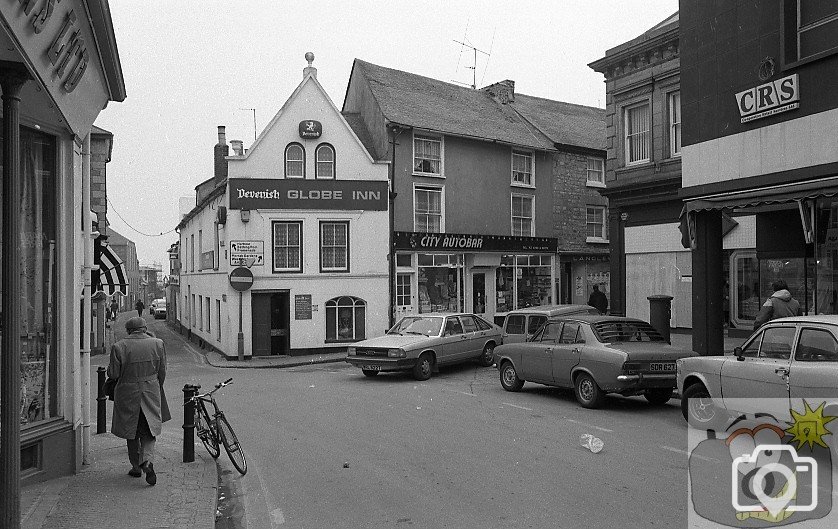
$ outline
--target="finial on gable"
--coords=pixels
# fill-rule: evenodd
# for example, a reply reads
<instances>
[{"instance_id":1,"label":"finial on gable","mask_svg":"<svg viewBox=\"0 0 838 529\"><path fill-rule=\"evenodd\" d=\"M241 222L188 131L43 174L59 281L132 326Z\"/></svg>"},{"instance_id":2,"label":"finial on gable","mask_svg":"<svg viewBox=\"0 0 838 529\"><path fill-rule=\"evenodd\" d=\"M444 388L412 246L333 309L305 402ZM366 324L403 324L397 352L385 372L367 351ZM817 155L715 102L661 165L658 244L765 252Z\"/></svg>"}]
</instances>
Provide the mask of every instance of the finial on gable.
<instances>
[{"instance_id":1,"label":"finial on gable","mask_svg":"<svg viewBox=\"0 0 838 529\"><path fill-rule=\"evenodd\" d=\"M308 66L303 70L304 78L310 75L315 78L317 77L317 69L312 66L315 57L312 52L308 52L305 54L305 58L308 62Z\"/></svg>"}]
</instances>

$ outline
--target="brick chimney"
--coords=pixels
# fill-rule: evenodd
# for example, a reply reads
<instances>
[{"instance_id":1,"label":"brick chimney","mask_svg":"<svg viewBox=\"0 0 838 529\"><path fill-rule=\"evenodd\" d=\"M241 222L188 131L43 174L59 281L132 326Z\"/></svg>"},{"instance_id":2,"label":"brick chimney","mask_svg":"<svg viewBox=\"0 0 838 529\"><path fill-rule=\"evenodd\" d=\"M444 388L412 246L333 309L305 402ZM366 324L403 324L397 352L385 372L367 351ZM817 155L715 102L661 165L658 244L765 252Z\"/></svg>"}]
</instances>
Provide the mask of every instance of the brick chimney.
<instances>
[{"instance_id":1,"label":"brick chimney","mask_svg":"<svg viewBox=\"0 0 838 529\"><path fill-rule=\"evenodd\" d=\"M230 143L232 147L233 153L236 156L242 156L243 154L243 141L241 140L231 140Z\"/></svg>"},{"instance_id":2,"label":"brick chimney","mask_svg":"<svg viewBox=\"0 0 838 529\"><path fill-rule=\"evenodd\" d=\"M228 169L226 157L229 155L229 147L226 140L225 126L218 126L218 142L214 148L214 179L216 186L227 179L228 173Z\"/></svg>"},{"instance_id":3,"label":"brick chimney","mask_svg":"<svg viewBox=\"0 0 838 529\"><path fill-rule=\"evenodd\" d=\"M490 95L501 104L506 104L514 101L514 90L515 82L512 80L504 80L485 87L480 89Z\"/></svg>"}]
</instances>

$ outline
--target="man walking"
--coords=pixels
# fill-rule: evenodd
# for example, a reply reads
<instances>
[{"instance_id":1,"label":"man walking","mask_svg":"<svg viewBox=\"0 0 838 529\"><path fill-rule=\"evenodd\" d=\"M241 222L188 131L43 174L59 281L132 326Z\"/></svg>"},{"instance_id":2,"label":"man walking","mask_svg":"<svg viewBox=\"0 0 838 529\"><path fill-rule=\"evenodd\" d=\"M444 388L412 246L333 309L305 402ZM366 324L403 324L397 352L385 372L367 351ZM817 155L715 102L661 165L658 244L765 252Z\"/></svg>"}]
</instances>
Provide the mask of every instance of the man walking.
<instances>
[{"instance_id":1,"label":"man walking","mask_svg":"<svg viewBox=\"0 0 838 529\"><path fill-rule=\"evenodd\" d=\"M605 314L607 310L608 304L608 300L605 294L599 290L598 284L594 284L592 293L591 293L588 301L588 305L592 306L598 309L601 314Z\"/></svg>"},{"instance_id":2,"label":"man walking","mask_svg":"<svg viewBox=\"0 0 838 529\"><path fill-rule=\"evenodd\" d=\"M108 377L117 380L114 395L114 406L111 433L127 440L129 461L132 467L128 474L133 477L140 477L144 471L148 485L155 485L157 480L153 464L153 454L156 438L161 432L163 423L171 418L162 388L166 373L166 354L163 341L146 334L146 322L141 317L131 317L126 324L127 337L111 346L110 361L107 371Z\"/></svg>"},{"instance_id":3,"label":"man walking","mask_svg":"<svg viewBox=\"0 0 838 529\"><path fill-rule=\"evenodd\" d=\"M136 309L138 313L138 317L142 317L142 313L145 307L144 302L140 299L138 299L135 305L135 309Z\"/></svg>"},{"instance_id":4,"label":"man walking","mask_svg":"<svg viewBox=\"0 0 838 529\"><path fill-rule=\"evenodd\" d=\"M756 330L769 321L783 317L798 316L803 314L802 309L799 302L793 298L784 279L777 279L772 284L773 293L763 305L756 317L753 328Z\"/></svg>"}]
</instances>

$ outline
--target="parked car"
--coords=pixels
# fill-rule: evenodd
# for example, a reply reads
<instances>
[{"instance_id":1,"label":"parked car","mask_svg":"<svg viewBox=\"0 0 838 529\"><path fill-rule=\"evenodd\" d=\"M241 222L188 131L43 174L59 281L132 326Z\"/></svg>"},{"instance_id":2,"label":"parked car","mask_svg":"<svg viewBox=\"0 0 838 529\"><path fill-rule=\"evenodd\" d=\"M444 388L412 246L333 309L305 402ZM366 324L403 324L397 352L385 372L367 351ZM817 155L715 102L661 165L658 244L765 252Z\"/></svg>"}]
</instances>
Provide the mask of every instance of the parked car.
<instances>
[{"instance_id":1,"label":"parked car","mask_svg":"<svg viewBox=\"0 0 838 529\"><path fill-rule=\"evenodd\" d=\"M438 366L476 360L484 367L492 366L495 346L500 344L501 329L476 315L464 313L430 313L405 316L383 336L362 341L348 347L346 361L354 366L359 367L365 376L374 376L383 371L411 371L416 380L427 380Z\"/></svg>"},{"instance_id":2,"label":"parked car","mask_svg":"<svg viewBox=\"0 0 838 529\"><path fill-rule=\"evenodd\" d=\"M820 315L784 318L773 320L759 329L740 347L735 348L732 355L695 357L679 360L677 382L682 397L681 406L684 417L694 426L711 429L721 426L732 415L747 413L768 413L782 421L790 419L790 408L802 409L801 398L828 399L827 408L832 408L830 415L836 415L838 400L838 315Z\"/></svg>"},{"instance_id":3,"label":"parked car","mask_svg":"<svg viewBox=\"0 0 838 529\"><path fill-rule=\"evenodd\" d=\"M502 324L503 330L503 344L523 342L531 338L548 319L554 317L588 314L593 315L600 315L599 310L589 305L562 304L558 305L547 305L516 309L507 313Z\"/></svg>"},{"instance_id":4,"label":"parked car","mask_svg":"<svg viewBox=\"0 0 838 529\"><path fill-rule=\"evenodd\" d=\"M155 319L161 318L165 318L167 314L167 303L166 299L161 298L153 300L150 306L150 312Z\"/></svg>"},{"instance_id":5,"label":"parked car","mask_svg":"<svg viewBox=\"0 0 838 529\"><path fill-rule=\"evenodd\" d=\"M526 381L559 387L573 388L578 401L584 408L595 408L601 406L607 393L615 393L627 396L641 394L652 404L664 404L671 398L676 384L676 360L694 354L672 346L648 323L638 319L612 316L579 315L550 319L529 341L502 345L495 350L495 362L499 369L501 386L508 391L519 391Z\"/></svg>"}]
</instances>

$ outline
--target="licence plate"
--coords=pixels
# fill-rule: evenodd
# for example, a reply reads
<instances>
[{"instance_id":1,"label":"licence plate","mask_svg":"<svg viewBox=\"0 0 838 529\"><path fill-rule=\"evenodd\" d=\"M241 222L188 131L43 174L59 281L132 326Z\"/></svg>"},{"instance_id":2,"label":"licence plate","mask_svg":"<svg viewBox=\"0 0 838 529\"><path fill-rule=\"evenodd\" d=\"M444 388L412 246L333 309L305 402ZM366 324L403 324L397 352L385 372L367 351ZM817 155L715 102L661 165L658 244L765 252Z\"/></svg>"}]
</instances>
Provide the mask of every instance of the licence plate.
<instances>
[{"instance_id":1,"label":"licence plate","mask_svg":"<svg viewBox=\"0 0 838 529\"><path fill-rule=\"evenodd\" d=\"M650 371L654 372L675 371L676 369L676 364L673 362L666 363L650 363Z\"/></svg>"},{"instance_id":2,"label":"licence plate","mask_svg":"<svg viewBox=\"0 0 838 529\"><path fill-rule=\"evenodd\" d=\"M363 370L375 371L379 371L381 370L381 366L375 365L362 365L361 368Z\"/></svg>"}]
</instances>

